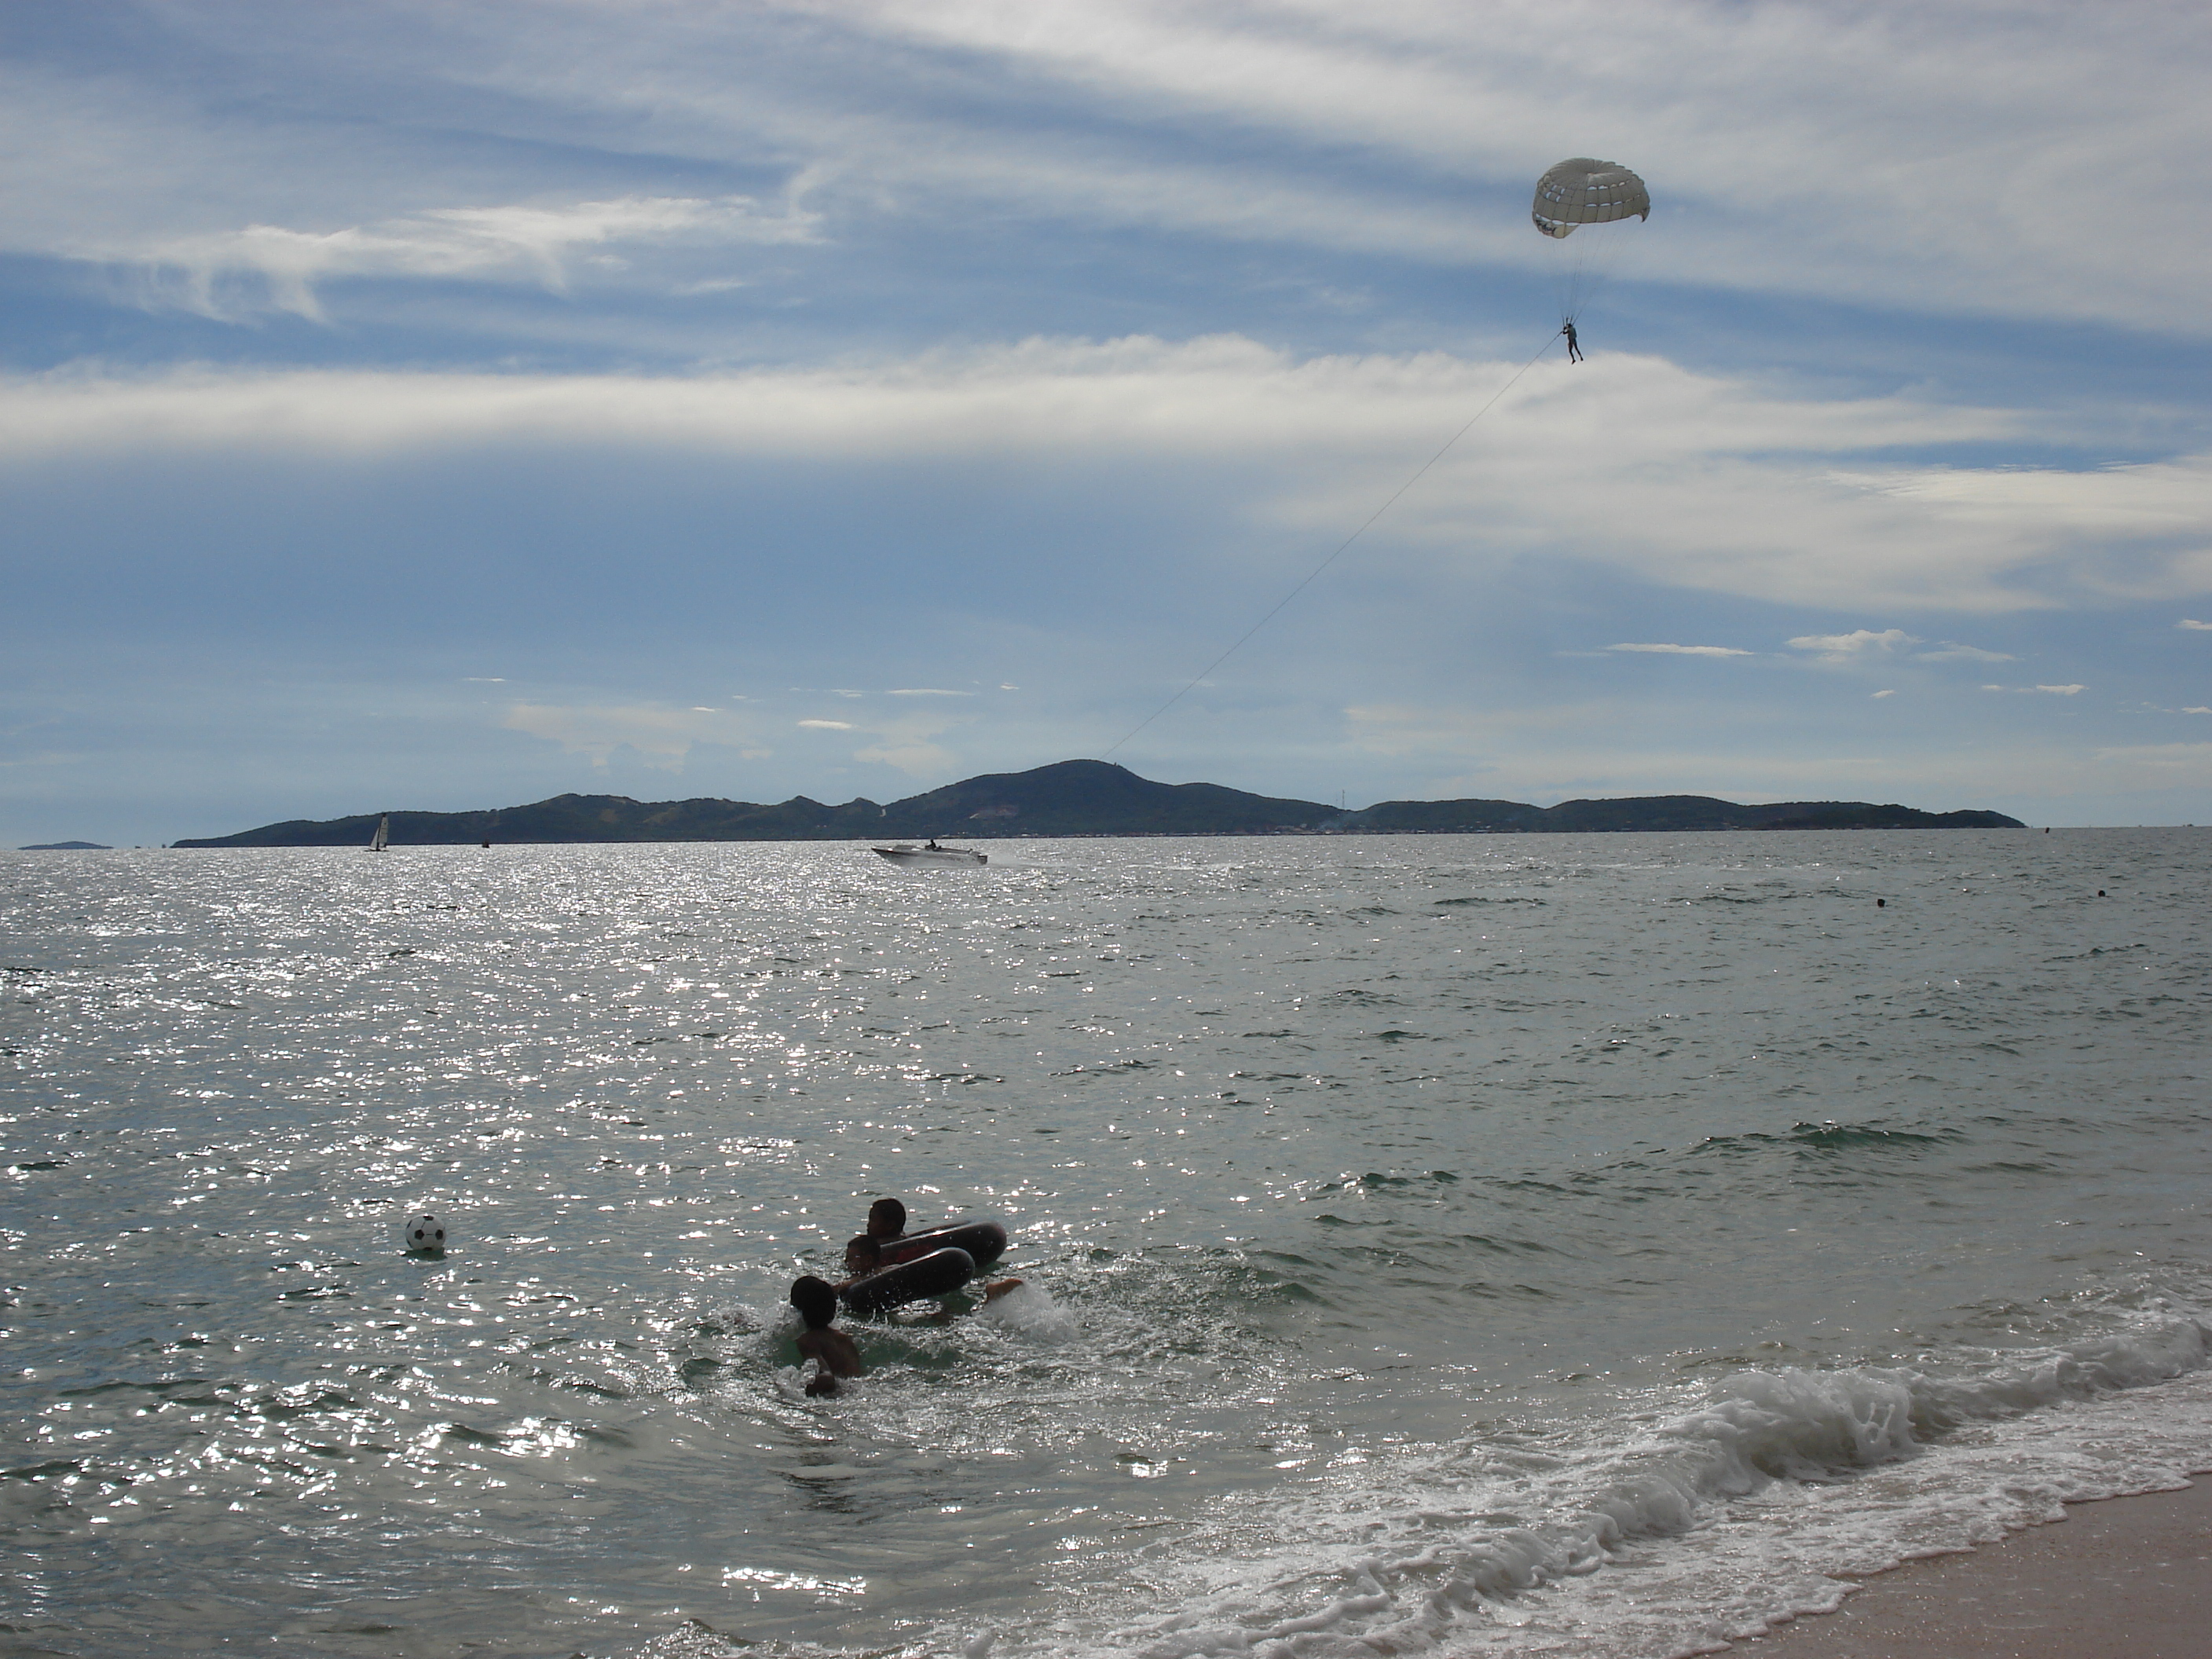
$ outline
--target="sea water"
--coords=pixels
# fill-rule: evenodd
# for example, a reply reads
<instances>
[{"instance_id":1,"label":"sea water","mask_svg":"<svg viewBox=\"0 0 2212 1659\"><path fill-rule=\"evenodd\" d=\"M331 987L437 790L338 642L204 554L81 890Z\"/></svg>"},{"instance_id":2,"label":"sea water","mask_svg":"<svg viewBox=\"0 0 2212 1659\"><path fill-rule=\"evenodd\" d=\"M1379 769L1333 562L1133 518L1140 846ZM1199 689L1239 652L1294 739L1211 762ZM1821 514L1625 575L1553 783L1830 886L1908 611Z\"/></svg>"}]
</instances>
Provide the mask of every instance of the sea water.
<instances>
[{"instance_id":1,"label":"sea water","mask_svg":"<svg viewBox=\"0 0 2212 1659\"><path fill-rule=\"evenodd\" d=\"M1839 1598L1849 1575L2052 1516L2061 1500L2156 1488L2212 1463L2212 1113L2204 1088L2209 832L2183 830L994 842L987 870L896 870L852 844L30 854L0 856L3 1648L50 1654L1002 1656L1665 1655L1698 1651ZM788 1283L835 1267L874 1195L902 1197L918 1225L965 1214L1002 1218L1019 1291L947 1320L854 1326L869 1374L838 1399L803 1394ZM400 1225L428 1209L451 1229L442 1258L404 1255Z\"/></svg>"}]
</instances>

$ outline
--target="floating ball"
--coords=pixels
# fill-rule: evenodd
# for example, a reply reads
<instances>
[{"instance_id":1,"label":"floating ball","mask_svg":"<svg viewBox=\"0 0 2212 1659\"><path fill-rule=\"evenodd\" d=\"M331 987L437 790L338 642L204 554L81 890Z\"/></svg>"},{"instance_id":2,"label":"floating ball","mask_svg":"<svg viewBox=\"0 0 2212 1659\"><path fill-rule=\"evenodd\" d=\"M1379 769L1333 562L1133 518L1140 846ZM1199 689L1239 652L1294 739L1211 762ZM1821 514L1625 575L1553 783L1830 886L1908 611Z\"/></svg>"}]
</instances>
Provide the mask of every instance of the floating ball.
<instances>
[{"instance_id":1,"label":"floating ball","mask_svg":"<svg viewBox=\"0 0 2212 1659\"><path fill-rule=\"evenodd\" d=\"M403 1235L405 1249L410 1254L434 1255L442 1253L447 1241L447 1230L442 1221L435 1214L420 1213L410 1218L404 1224Z\"/></svg>"}]
</instances>

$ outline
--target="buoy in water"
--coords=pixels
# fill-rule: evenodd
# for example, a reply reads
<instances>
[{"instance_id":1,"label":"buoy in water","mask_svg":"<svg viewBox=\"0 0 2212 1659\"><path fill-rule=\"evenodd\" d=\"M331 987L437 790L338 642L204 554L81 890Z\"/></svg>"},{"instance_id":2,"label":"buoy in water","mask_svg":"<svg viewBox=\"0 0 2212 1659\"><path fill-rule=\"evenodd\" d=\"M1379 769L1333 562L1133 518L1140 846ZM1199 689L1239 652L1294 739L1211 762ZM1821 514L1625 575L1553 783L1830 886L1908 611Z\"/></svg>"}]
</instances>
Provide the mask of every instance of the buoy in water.
<instances>
[{"instance_id":1,"label":"buoy in water","mask_svg":"<svg viewBox=\"0 0 2212 1659\"><path fill-rule=\"evenodd\" d=\"M404 1246L408 1254L430 1255L441 1255L447 1241L447 1229L442 1221L434 1214L424 1212L414 1215L406 1222L403 1230Z\"/></svg>"}]
</instances>

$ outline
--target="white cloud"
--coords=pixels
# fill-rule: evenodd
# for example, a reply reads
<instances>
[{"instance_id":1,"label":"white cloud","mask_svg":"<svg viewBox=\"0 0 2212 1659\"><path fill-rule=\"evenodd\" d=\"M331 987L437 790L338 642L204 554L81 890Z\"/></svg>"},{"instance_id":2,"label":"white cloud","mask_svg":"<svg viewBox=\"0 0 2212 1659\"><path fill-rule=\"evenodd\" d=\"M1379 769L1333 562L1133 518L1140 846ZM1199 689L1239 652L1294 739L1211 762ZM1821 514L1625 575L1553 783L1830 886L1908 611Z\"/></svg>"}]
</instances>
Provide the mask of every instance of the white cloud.
<instances>
[{"instance_id":1,"label":"white cloud","mask_svg":"<svg viewBox=\"0 0 2212 1659\"><path fill-rule=\"evenodd\" d=\"M1660 208L1638 253L1644 269L1663 277L2018 313L2059 313L2203 328L2197 276L2212 250L2191 214L2137 214L2125 236L2106 234L2112 179L2124 175L2143 201L2202 201L2193 161L2212 132L2200 94L2208 52L2181 8L2032 9L2002 17L1976 5L1734 8L1676 0L1626 9L1590 0L1504 0L1479 8L1392 5L1349 11L1332 0L1287 0L1275 7L1107 0L1056 9L1043 27L1030 0L979 0L927 7L869 0L836 5L830 16L1002 63L1013 75L1052 77L1101 112L1139 125L1206 120L1334 153L1402 156L1408 176L1490 184L1516 194L1565 148L1621 159L1645 173ZM1264 166L1158 161L1133 146L1091 159L1029 132L1023 145L939 131L897 164L883 153L893 137L848 132L875 166L1085 213L1205 225L1219 234L1322 240L1331 219L1372 247L1384 233L1355 185L1307 210ZM1514 215L1407 216L1387 246L1533 262L1542 249Z\"/></svg>"},{"instance_id":2,"label":"white cloud","mask_svg":"<svg viewBox=\"0 0 2212 1659\"><path fill-rule=\"evenodd\" d=\"M1621 709L1607 702L1592 699L1534 708L1472 708L1392 702L1353 704L1344 710L1354 744L1367 752L1392 756L1443 755L1455 761L1486 758L1522 746L1553 743L1583 732L1619 729Z\"/></svg>"},{"instance_id":3,"label":"white cloud","mask_svg":"<svg viewBox=\"0 0 2212 1659\"><path fill-rule=\"evenodd\" d=\"M1608 646L1605 649L1611 652L1661 653L1723 658L1754 655L1747 650L1712 646L1691 646L1667 643L1623 643Z\"/></svg>"},{"instance_id":4,"label":"white cloud","mask_svg":"<svg viewBox=\"0 0 2212 1659\"><path fill-rule=\"evenodd\" d=\"M318 233L264 224L161 242L137 255L148 270L145 299L217 317L234 317L270 307L323 320L316 285L336 278L374 276L529 283L564 293L578 257L620 246L702 242L789 243L814 240L816 220L795 208L771 214L744 196L708 198L631 197L615 200L429 210L414 216Z\"/></svg>"},{"instance_id":5,"label":"white cloud","mask_svg":"<svg viewBox=\"0 0 2212 1659\"><path fill-rule=\"evenodd\" d=\"M2076 696L2088 688L2084 684L2039 684L2033 686L2010 686L1992 684L1981 686L1983 691L2008 692L2024 695L2046 694L2069 696Z\"/></svg>"},{"instance_id":6,"label":"white cloud","mask_svg":"<svg viewBox=\"0 0 2212 1659\"><path fill-rule=\"evenodd\" d=\"M865 763L886 764L913 777L942 776L955 765L952 752L931 740L959 722L949 716L916 714L897 717L873 728L878 740L854 751L854 759Z\"/></svg>"},{"instance_id":7,"label":"white cloud","mask_svg":"<svg viewBox=\"0 0 2212 1659\"><path fill-rule=\"evenodd\" d=\"M185 370L124 380L79 370L0 380L0 453L26 460L83 450L447 454L459 447L641 446L708 455L831 459L848 465L1020 458L1102 468L1208 458L1242 500L1224 504L1302 538L1340 536L1405 484L1416 459L1496 390L1513 366L1431 353L1301 359L1233 335L1186 342L1048 340L804 368L668 377ZM1890 398L1812 402L1651 359L1614 357L1602 378L1541 365L1492 411L1480 434L1435 465L1364 540L1368 549L1395 541L1451 563L1564 554L1660 584L1796 605L1992 611L2056 607L2083 598L2212 591L2212 456L2087 472L1869 465L1855 459L1870 449L2019 437L2036 426L2026 415ZM1837 660L1920 642L1894 628L1792 641Z\"/></svg>"},{"instance_id":8,"label":"white cloud","mask_svg":"<svg viewBox=\"0 0 2212 1659\"><path fill-rule=\"evenodd\" d=\"M2212 631L2212 623L2189 618L2183 618L2175 624L2179 629L2199 631Z\"/></svg>"},{"instance_id":9,"label":"white cloud","mask_svg":"<svg viewBox=\"0 0 2212 1659\"><path fill-rule=\"evenodd\" d=\"M644 764L663 770L680 771L693 746L704 743L736 748L744 759L767 759L772 751L757 743L750 717L696 709L676 709L650 705L562 705L519 703L507 709L502 726L557 743L566 752L588 754L595 766L604 769L617 749L632 750Z\"/></svg>"},{"instance_id":10,"label":"white cloud","mask_svg":"<svg viewBox=\"0 0 2212 1659\"><path fill-rule=\"evenodd\" d=\"M0 216L16 251L55 252L88 213L117 228L156 223L185 236L232 233L258 201L343 202L362 226L402 222L392 191L427 167L552 170L556 146L690 166L808 167L845 182L841 210L889 219L1032 218L1450 262L1536 262L1548 251L1524 222L1528 182L1570 149L1618 156L1651 179L1659 212L1636 232L1640 270L1665 281L1829 295L1858 304L2096 319L2201 332L2200 273L2212 259L2196 158L2207 149L2207 46L2189 7L1868 3L1741 7L1699 0L1494 0L1482 6L1097 0L1040 9L1032 0L794 0L738 7L545 0L520 30L497 9L359 4L337 30L313 8L233 21L222 8L170 8L164 22L211 82L197 95L158 76L80 76L21 61L0 104L19 150L38 155ZM265 90L273 71L302 106L324 91L387 119L291 118ZM2113 179L2137 203L2177 204L2113 222ZM483 110L447 131L459 90Z\"/></svg>"},{"instance_id":11,"label":"white cloud","mask_svg":"<svg viewBox=\"0 0 2212 1659\"><path fill-rule=\"evenodd\" d=\"M1944 641L1939 650L1913 653L1918 659L1927 661L2005 662L2017 660L2014 655L1971 647L1951 641Z\"/></svg>"},{"instance_id":12,"label":"white cloud","mask_svg":"<svg viewBox=\"0 0 2212 1659\"><path fill-rule=\"evenodd\" d=\"M1888 656L1902 647L1921 641L1897 628L1877 631L1861 629L1844 635L1797 636L1786 641L1790 647L1818 653L1821 660L1832 663L1844 663Z\"/></svg>"},{"instance_id":13,"label":"white cloud","mask_svg":"<svg viewBox=\"0 0 2212 1659\"><path fill-rule=\"evenodd\" d=\"M963 697L976 695L971 691L926 688L890 689L886 695L902 697Z\"/></svg>"},{"instance_id":14,"label":"white cloud","mask_svg":"<svg viewBox=\"0 0 2212 1659\"><path fill-rule=\"evenodd\" d=\"M1878 700L1893 696L1897 694L1893 689L1884 689L1870 693L1871 698Z\"/></svg>"},{"instance_id":15,"label":"white cloud","mask_svg":"<svg viewBox=\"0 0 2212 1659\"><path fill-rule=\"evenodd\" d=\"M2094 760L2107 764L2138 769L2158 774L2186 774L2192 783L2212 783L2212 743L2178 743L2164 744L2111 747L2094 750Z\"/></svg>"},{"instance_id":16,"label":"white cloud","mask_svg":"<svg viewBox=\"0 0 2212 1659\"><path fill-rule=\"evenodd\" d=\"M952 752L937 744L923 741L887 741L855 750L853 758L861 762L886 764L914 778L940 776L954 765Z\"/></svg>"},{"instance_id":17,"label":"white cloud","mask_svg":"<svg viewBox=\"0 0 2212 1659\"><path fill-rule=\"evenodd\" d=\"M641 763L662 770L681 771L695 747L704 743L733 748L744 760L769 759L774 752L759 737L760 714L641 704L517 704L507 710L501 726L559 744L565 751L588 755L596 767L605 768L617 750L629 750ZM799 729L833 734L854 733L866 740L851 757L856 761L886 764L913 776L942 776L955 765L954 755L932 740L973 716L916 712L876 721L802 718L793 723Z\"/></svg>"}]
</instances>

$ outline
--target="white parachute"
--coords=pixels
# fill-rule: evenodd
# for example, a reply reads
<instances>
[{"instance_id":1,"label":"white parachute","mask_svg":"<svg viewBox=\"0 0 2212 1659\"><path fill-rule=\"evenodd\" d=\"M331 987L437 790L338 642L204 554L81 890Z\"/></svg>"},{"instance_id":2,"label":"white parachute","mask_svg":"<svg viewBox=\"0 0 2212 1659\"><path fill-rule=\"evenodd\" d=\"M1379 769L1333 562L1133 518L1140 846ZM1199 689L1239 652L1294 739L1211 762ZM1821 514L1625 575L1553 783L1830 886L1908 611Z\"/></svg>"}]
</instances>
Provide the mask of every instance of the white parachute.
<instances>
[{"instance_id":1,"label":"white parachute","mask_svg":"<svg viewBox=\"0 0 2212 1659\"><path fill-rule=\"evenodd\" d=\"M1564 161L1547 170L1537 182L1532 211L1534 224L1545 235L1564 240L1579 226L1614 222L1631 217L1647 221L1651 209L1647 186L1635 173L1613 162L1578 156Z\"/></svg>"},{"instance_id":2,"label":"white parachute","mask_svg":"<svg viewBox=\"0 0 2212 1659\"><path fill-rule=\"evenodd\" d=\"M1574 156L1549 168L1536 183L1531 216L1536 229L1559 246L1554 270L1563 323L1571 322L1618 251L1622 233L1618 229L1569 242L1577 228L1617 225L1626 220L1647 221L1652 210L1648 187L1638 174L1615 162Z\"/></svg>"}]
</instances>

